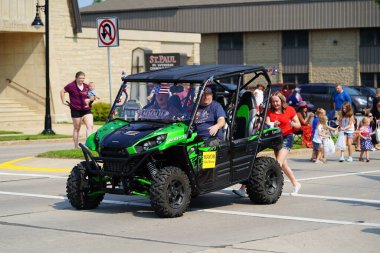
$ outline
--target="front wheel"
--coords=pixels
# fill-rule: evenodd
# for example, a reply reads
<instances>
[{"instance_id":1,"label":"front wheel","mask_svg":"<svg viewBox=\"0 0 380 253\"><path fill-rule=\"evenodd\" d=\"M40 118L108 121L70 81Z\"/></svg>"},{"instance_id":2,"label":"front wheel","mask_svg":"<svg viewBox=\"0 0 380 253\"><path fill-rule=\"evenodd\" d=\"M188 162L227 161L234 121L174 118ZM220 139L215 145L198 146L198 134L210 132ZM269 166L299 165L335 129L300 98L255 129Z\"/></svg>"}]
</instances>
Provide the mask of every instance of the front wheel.
<instances>
[{"instance_id":1,"label":"front wheel","mask_svg":"<svg viewBox=\"0 0 380 253\"><path fill-rule=\"evenodd\" d=\"M66 190L68 199L72 206L79 210L88 209L93 209L97 207L103 199L105 193L101 191L96 191L96 187L90 185L90 181L85 169L84 162L81 163L76 165L72 170L67 181Z\"/></svg>"},{"instance_id":2,"label":"front wheel","mask_svg":"<svg viewBox=\"0 0 380 253\"><path fill-rule=\"evenodd\" d=\"M164 167L157 173L151 186L150 192L150 196L151 204L156 214L161 217L165 218L169 218L178 217L182 216L190 204L191 190L190 184L189 180L187 176L183 171L176 167Z\"/></svg>"},{"instance_id":3,"label":"front wheel","mask_svg":"<svg viewBox=\"0 0 380 253\"><path fill-rule=\"evenodd\" d=\"M248 181L247 188L247 193L252 202L259 204L271 204L276 203L281 196L284 182L284 180L281 168L278 162L274 158L266 157L260 157L255 160L253 169L251 177Z\"/></svg>"}]
</instances>

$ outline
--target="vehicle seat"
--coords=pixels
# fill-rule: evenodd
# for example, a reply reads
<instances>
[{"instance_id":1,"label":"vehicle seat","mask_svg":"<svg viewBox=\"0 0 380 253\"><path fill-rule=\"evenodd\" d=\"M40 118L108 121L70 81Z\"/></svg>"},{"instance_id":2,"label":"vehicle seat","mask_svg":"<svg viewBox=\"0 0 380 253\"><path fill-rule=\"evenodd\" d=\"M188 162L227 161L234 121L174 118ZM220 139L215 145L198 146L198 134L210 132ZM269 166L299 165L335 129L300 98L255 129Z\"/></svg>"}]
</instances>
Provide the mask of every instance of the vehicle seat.
<instances>
[{"instance_id":1,"label":"vehicle seat","mask_svg":"<svg viewBox=\"0 0 380 253\"><path fill-rule=\"evenodd\" d=\"M180 112L183 112L183 109L181 101L178 95L173 95L169 98L168 102L168 106L169 105L176 107Z\"/></svg>"},{"instance_id":2,"label":"vehicle seat","mask_svg":"<svg viewBox=\"0 0 380 253\"><path fill-rule=\"evenodd\" d=\"M241 96L237 109L235 125L234 139L239 139L243 138L248 137L254 134L254 130L255 122L257 114L257 110L255 98L252 92L248 91Z\"/></svg>"}]
</instances>

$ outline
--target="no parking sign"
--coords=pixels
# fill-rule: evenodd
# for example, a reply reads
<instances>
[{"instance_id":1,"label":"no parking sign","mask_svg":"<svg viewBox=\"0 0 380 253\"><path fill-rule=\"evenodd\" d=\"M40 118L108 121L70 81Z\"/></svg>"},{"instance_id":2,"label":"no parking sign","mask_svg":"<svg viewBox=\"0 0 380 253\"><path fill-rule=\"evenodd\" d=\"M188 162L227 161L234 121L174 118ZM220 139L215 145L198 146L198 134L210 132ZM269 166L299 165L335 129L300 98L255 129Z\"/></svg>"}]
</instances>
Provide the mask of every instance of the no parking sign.
<instances>
[{"instance_id":1,"label":"no parking sign","mask_svg":"<svg viewBox=\"0 0 380 253\"><path fill-rule=\"evenodd\" d=\"M115 17L111 17L107 18L97 18L97 28L98 46L101 47L115 47L119 46L118 22L118 19Z\"/></svg>"}]
</instances>

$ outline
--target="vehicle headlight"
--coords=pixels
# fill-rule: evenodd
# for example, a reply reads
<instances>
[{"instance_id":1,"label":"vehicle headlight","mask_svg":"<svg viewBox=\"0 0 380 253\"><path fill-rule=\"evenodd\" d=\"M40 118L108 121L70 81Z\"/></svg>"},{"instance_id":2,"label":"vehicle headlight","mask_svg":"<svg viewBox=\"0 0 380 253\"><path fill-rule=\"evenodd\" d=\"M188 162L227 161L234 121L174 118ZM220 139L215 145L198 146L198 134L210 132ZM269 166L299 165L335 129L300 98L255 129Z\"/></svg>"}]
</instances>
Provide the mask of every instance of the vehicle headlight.
<instances>
[{"instance_id":1,"label":"vehicle headlight","mask_svg":"<svg viewBox=\"0 0 380 253\"><path fill-rule=\"evenodd\" d=\"M140 143L135 147L137 152L140 152L147 151L152 148L159 145L164 142L167 136L167 134L163 134L149 139Z\"/></svg>"},{"instance_id":2,"label":"vehicle headlight","mask_svg":"<svg viewBox=\"0 0 380 253\"><path fill-rule=\"evenodd\" d=\"M368 104L367 103L367 100L366 100L362 98L358 98L357 100L359 104L364 105Z\"/></svg>"}]
</instances>

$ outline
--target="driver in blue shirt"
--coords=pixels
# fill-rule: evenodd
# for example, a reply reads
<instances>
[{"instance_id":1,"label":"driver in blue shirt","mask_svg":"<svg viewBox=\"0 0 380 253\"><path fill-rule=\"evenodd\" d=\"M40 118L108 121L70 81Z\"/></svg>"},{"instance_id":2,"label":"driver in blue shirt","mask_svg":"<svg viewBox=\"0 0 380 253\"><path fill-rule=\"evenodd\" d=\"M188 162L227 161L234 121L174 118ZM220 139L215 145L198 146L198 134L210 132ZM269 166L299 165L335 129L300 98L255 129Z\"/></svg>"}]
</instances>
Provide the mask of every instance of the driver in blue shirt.
<instances>
[{"instance_id":1,"label":"driver in blue shirt","mask_svg":"<svg viewBox=\"0 0 380 253\"><path fill-rule=\"evenodd\" d=\"M206 87L202 96L198 110L196 114L195 122L198 135L210 145L213 145L210 143L217 143L223 139L222 129L226 123L226 115L224 110L222 106L217 102L213 100L213 93L211 87Z\"/></svg>"}]
</instances>

